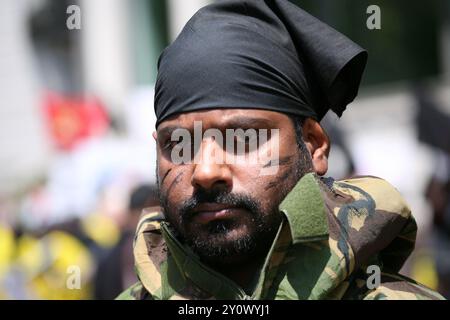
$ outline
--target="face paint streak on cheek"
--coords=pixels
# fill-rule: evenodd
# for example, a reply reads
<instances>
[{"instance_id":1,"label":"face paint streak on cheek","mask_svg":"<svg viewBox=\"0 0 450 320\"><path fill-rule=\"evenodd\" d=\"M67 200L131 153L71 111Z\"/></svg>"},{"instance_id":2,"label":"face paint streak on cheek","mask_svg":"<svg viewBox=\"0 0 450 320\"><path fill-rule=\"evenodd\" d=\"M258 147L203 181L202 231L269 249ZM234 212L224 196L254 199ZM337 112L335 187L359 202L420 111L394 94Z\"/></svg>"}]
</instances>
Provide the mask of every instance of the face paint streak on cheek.
<instances>
[{"instance_id":1,"label":"face paint streak on cheek","mask_svg":"<svg viewBox=\"0 0 450 320\"><path fill-rule=\"evenodd\" d=\"M164 174L162 179L161 180L161 186L168 175L171 171L173 169L168 169L165 174Z\"/></svg>"},{"instance_id":2,"label":"face paint streak on cheek","mask_svg":"<svg viewBox=\"0 0 450 320\"><path fill-rule=\"evenodd\" d=\"M279 161L279 165L287 165L292 163L293 157L294 156L286 156L288 157L281 158Z\"/></svg>"},{"instance_id":3,"label":"face paint streak on cheek","mask_svg":"<svg viewBox=\"0 0 450 320\"><path fill-rule=\"evenodd\" d=\"M264 168L271 167L269 166L282 165L287 165L291 163L292 161L293 156L286 156L288 157L281 158L278 163L275 163L271 160L266 164L262 167Z\"/></svg>"},{"instance_id":4,"label":"face paint streak on cheek","mask_svg":"<svg viewBox=\"0 0 450 320\"><path fill-rule=\"evenodd\" d=\"M273 181L269 182L267 186L265 188L266 191L270 189L275 187L279 187L286 179L288 179L291 173L289 172L290 171L286 172L281 176Z\"/></svg>"},{"instance_id":5,"label":"face paint streak on cheek","mask_svg":"<svg viewBox=\"0 0 450 320\"><path fill-rule=\"evenodd\" d=\"M184 172L180 172L174 179L168 188L166 194L169 194L171 192L172 188L176 186L180 181L182 176L183 176Z\"/></svg>"}]
</instances>

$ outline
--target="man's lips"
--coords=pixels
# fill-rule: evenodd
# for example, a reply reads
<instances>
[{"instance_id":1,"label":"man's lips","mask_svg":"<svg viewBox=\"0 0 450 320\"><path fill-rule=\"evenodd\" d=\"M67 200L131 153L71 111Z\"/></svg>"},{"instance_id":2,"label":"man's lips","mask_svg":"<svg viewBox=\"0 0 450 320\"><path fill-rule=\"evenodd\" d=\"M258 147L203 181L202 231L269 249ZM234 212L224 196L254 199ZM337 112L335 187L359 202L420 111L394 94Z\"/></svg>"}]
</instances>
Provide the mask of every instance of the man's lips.
<instances>
[{"instance_id":1,"label":"man's lips","mask_svg":"<svg viewBox=\"0 0 450 320\"><path fill-rule=\"evenodd\" d=\"M243 214L246 210L241 208L228 205L220 204L208 203L206 204L202 204L193 209L192 212L193 221L200 224L206 224L214 220L225 219L229 219L235 217L240 214Z\"/></svg>"}]
</instances>

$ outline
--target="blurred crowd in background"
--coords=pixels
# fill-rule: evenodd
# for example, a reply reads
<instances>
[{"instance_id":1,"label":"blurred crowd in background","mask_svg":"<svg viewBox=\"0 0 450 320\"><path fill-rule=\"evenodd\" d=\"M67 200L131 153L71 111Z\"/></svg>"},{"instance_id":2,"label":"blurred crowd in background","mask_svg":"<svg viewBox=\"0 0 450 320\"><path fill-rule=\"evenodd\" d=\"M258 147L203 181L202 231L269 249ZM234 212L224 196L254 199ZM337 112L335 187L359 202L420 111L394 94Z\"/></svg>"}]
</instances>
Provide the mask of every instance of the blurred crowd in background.
<instances>
[{"instance_id":1,"label":"blurred crowd in background","mask_svg":"<svg viewBox=\"0 0 450 320\"><path fill-rule=\"evenodd\" d=\"M139 215L144 208L158 205L155 171L156 167L155 144L151 135L154 129L153 91L159 54L176 36L192 14L212 0L4 0L0 13L0 299L111 299L137 280L133 270L132 241ZM414 1L392 0L292 0L303 8L348 36L369 51L369 59L359 96L340 119L328 115L322 122L332 140L329 175L337 179L357 175L379 175L395 185L410 205L419 226L416 250L401 272L450 297L450 2L445 0ZM366 25L368 5L377 4L381 11L381 29L369 30ZM81 13L81 29L69 30L66 25L69 5L78 5ZM74 288L67 284L73 273L73 266L79 269L80 285Z\"/></svg>"}]
</instances>

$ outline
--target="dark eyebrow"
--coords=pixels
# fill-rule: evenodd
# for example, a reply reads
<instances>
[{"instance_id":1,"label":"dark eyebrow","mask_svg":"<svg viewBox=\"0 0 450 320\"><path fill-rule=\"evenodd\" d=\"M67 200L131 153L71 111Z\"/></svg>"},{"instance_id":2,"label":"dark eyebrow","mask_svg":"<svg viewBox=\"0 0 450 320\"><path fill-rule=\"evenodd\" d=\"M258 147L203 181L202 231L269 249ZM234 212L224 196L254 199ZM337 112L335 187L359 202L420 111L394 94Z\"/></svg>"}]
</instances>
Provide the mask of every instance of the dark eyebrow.
<instances>
[{"instance_id":1,"label":"dark eyebrow","mask_svg":"<svg viewBox=\"0 0 450 320\"><path fill-rule=\"evenodd\" d=\"M233 118L225 121L222 127L226 129L236 129L243 128L241 129L256 128L270 128L274 125L270 119L263 118L245 117L235 117Z\"/></svg>"},{"instance_id":2,"label":"dark eyebrow","mask_svg":"<svg viewBox=\"0 0 450 320\"><path fill-rule=\"evenodd\" d=\"M244 117L240 116L241 117L234 117L221 123L216 126L211 127L213 128L232 129L236 129L243 128L241 129L258 128L269 128L273 127L272 120L264 118ZM158 136L164 136L171 135L172 132L177 129L182 129L184 128L179 126L173 125L168 126L157 130Z\"/></svg>"}]
</instances>

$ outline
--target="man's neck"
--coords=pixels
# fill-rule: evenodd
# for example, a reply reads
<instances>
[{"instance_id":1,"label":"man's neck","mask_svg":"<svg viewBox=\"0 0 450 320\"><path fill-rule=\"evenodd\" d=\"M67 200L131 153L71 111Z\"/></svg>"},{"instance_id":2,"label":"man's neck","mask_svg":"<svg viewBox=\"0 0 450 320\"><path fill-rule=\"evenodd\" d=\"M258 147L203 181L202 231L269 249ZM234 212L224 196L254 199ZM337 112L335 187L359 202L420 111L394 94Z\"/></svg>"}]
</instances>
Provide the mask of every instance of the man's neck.
<instances>
[{"instance_id":1,"label":"man's neck","mask_svg":"<svg viewBox=\"0 0 450 320\"><path fill-rule=\"evenodd\" d=\"M243 264L229 265L218 267L216 266L212 268L227 277L233 281L247 292L248 290L252 290L255 280L256 275L258 274L264 262L264 257L261 257L257 259L252 259L252 261L248 263Z\"/></svg>"},{"instance_id":2,"label":"man's neck","mask_svg":"<svg viewBox=\"0 0 450 320\"><path fill-rule=\"evenodd\" d=\"M232 262L224 264L222 260L218 263L209 264L211 268L231 279L248 293L247 291L253 291L255 283L267 258L271 247L276 240L276 236L278 228L275 228L272 234L265 239L267 241L259 241L260 248L259 251L252 254L244 254Z\"/></svg>"}]
</instances>

